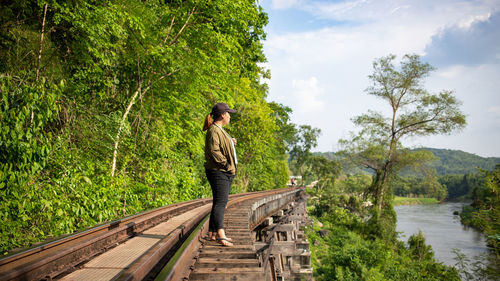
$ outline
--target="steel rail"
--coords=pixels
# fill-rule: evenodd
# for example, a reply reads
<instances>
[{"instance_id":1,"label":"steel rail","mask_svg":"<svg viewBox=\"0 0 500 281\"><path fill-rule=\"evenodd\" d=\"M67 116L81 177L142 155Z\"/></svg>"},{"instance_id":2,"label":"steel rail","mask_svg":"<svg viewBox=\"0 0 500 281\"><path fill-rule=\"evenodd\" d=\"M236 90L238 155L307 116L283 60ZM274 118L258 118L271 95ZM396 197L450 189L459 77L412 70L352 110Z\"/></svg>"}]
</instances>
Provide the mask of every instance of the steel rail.
<instances>
[{"instance_id":1,"label":"steel rail","mask_svg":"<svg viewBox=\"0 0 500 281\"><path fill-rule=\"evenodd\" d=\"M0 260L0 280L31 280L50 279L54 276L69 269L78 264L135 235L159 223L179 214L208 203L211 202L211 199L199 199L166 206L144 212L97 226L80 232L5 257Z\"/></svg>"},{"instance_id":2,"label":"steel rail","mask_svg":"<svg viewBox=\"0 0 500 281\"><path fill-rule=\"evenodd\" d=\"M211 202L211 199L199 199L165 206L100 225L23 251L9 255L0 259L0 281L15 280L41 280L46 279L50 280L54 277L69 270L114 246L158 224L183 213ZM143 262L150 270L152 261L159 261L165 253L172 251L179 242L190 234L208 214L202 213L191 219L176 230L168 241L161 243L163 249L148 251L149 256L156 256L153 260ZM255 197L282 192L289 189L279 189L277 190L231 195L229 205L239 201L238 199L247 196ZM132 268L121 280L135 280L140 275L145 275L145 270L143 266Z\"/></svg>"}]
</instances>

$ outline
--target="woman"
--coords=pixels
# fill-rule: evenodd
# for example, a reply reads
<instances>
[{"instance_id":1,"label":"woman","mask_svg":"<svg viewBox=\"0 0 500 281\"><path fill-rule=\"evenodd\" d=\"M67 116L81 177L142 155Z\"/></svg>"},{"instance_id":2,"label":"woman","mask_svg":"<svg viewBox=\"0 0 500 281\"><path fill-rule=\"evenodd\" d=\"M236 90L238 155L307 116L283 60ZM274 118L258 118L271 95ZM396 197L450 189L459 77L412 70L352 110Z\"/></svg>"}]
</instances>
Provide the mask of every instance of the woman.
<instances>
[{"instance_id":1,"label":"woman","mask_svg":"<svg viewBox=\"0 0 500 281\"><path fill-rule=\"evenodd\" d=\"M212 109L211 113L207 115L203 129L207 131L205 143L205 168L207 177L212 189L213 199L213 203L209 223L209 235L210 239L216 241L220 244L228 247L233 246L231 239L226 237L223 224L225 208L228 201L229 192L233 180L235 176L237 160L235 149L236 139L229 137L231 136L222 128L230 123L230 113L235 113L236 110L230 109L228 105L224 103L217 103Z\"/></svg>"}]
</instances>

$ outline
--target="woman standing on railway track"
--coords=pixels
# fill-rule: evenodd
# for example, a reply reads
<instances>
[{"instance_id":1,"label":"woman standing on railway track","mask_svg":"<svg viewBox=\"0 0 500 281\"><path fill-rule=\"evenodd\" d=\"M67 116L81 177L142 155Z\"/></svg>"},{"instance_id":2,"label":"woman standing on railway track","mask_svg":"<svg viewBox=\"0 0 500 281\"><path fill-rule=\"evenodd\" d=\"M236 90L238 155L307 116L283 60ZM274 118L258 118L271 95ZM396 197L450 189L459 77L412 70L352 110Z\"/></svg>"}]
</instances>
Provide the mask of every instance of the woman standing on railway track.
<instances>
[{"instance_id":1,"label":"woman standing on railway track","mask_svg":"<svg viewBox=\"0 0 500 281\"><path fill-rule=\"evenodd\" d=\"M223 223L225 210L232 182L236 172L237 158L235 149L236 139L230 137L230 135L222 128L230 123L230 113L235 113L236 110L230 109L228 105L224 103L217 103L206 117L203 129L206 133L205 148L205 166L206 174L212 190L213 198L213 203L209 223L209 239L213 240L224 246L233 246L230 238L226 237Z\"/></svg>"}]
</instances>

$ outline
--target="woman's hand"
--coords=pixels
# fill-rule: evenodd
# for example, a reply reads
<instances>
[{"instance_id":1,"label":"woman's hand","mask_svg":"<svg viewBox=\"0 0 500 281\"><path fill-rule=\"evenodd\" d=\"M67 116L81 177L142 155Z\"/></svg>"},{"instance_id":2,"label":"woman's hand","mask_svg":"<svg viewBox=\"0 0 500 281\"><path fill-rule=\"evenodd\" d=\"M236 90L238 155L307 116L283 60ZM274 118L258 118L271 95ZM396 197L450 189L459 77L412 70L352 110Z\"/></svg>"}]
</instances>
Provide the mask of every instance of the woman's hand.
<instances>
[{"instance_id":1,"label":"woman's hand","mask_svg":"<svg viewBox=\"0 0 500 281\"><path fill-rule=\"evenodd\" d=\"M232 138L232 140L235 146L237 143L237 142L235 138Z\"/></svg>"}]
</instances>

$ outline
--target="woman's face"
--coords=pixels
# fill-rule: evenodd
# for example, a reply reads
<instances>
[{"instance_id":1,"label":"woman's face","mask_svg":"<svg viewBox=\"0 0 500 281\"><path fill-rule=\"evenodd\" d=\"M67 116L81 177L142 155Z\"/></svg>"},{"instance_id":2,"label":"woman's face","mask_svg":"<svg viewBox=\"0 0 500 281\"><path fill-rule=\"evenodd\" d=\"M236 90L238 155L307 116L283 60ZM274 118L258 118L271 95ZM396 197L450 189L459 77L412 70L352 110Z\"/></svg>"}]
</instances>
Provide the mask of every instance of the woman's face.
<instances>
[{"instance_id":1,"label":"woman's face","mask_svg":"<svg viewBox=\"0 0 500 281\"><path fill-rule=\"evenodd\" d=\"M225 125L229 124L230 122L230 118L231 118L229 113L227 112L226 112L221 115L222 119L222 124Z\"/></svg>"}]
</instances>

